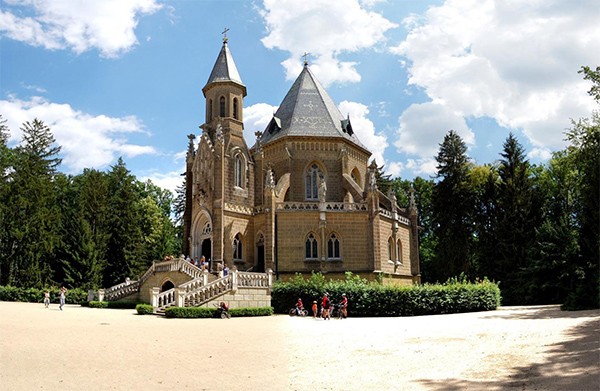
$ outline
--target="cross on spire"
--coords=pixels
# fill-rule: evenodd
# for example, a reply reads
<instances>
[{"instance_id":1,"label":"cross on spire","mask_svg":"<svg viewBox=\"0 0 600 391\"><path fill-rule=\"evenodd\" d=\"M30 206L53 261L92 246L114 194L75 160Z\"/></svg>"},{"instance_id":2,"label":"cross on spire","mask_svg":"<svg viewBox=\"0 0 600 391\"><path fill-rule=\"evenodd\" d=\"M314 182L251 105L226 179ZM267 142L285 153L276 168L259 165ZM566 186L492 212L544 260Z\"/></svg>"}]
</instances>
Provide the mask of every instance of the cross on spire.
<instances>
[{"instance_id":1,"label":"cross on spire","mask_svg":"<svg viewBox=\"0 0 600 391\"><path fill-rule=\"evenodd\" d=\"M222 31L223 37L223 43L227 43L227 35L226 35L229 30L230 30L229 28L225 28L223 32Z\"/></svg>"},{"instance_id":2,"label":"cross on spire","mask_svg":"<svg viewBox=\"0 0 600 391\"><path fill-rule=\"evenodd\" d=\"M304 66L307 66L308 64L307 58L310 53L306 52L303 54L304 60Z\"/></svg>"}]
</instances>

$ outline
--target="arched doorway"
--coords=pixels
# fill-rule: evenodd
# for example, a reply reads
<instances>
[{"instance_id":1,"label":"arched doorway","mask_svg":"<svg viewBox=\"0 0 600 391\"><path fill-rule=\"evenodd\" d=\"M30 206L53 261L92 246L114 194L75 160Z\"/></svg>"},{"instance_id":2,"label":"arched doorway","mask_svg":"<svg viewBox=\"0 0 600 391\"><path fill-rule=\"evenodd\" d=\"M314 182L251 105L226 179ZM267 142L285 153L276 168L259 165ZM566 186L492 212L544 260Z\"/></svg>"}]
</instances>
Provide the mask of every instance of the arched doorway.
<instances>
[{"instance_id":1,"label":"arched doorway","mask_svg":"<svg viewBox=\"0 0 600 391\"><path fill-rule=\"evenodd\" d=\"M200 257L204 257L209 263L209 270L212 270L212 243L211 238L206 238L202 240Z\"/></svg>"},{"instance_id":2,"label":"arched doorway","mask_svg":"<svg viewBox=\"0 0 600 391\"><path fill-rule=\"evenodd\" d=\"M164 292L169 290L175 288L174 283L169 280L168 280L164 282L161 287L161 292Z\"/></svg>"},{"instance_id":3,"label":"arched doorway","mask_svg":"<svg viewBox=\"0 0 600 391\"><path fill-rule=\"evenodd\" d=\"M254 272L264 272L265 270L265 239L263 234L261 233L259 236L256 244L257 248L257 255L255 268Z\"/></svg>"}]
</instances>

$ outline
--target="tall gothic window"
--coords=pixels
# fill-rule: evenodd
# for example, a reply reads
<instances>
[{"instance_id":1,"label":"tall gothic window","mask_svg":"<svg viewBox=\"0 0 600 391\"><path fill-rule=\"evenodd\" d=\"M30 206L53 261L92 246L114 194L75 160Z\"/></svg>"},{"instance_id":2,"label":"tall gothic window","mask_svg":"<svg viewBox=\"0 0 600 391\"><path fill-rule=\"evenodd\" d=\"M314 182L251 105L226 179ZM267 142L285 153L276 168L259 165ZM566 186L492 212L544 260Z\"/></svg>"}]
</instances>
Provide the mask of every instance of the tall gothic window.
<instances>
[{"instance_id":1,"label":"tall gothic window","mask_svg":"<svg viewBox=\"0 0 600 391\"><path fill-rule=\"evenodd\" d=\"M340 242L336 235L337 234L331 234L331 235L328 241L327 251L328 253L328 259L340 259Z\"/></svg>"},{"instance_id":2,"label":"tall gothic window","mask_svg":"<svg viewBox=\"0 0 600 391\"><path fill-rule=\"evenodd\" d=\"M391 261L394 259L393 254L394 241L393 240L391 236L388 241L388 254L389 258L387 258Z\"/></svg>"},{"instance_id":3,"label":"tall gothic window","mask_svg":"<svg viewBox=\"0 0 600 391\"><path fill-rule=\"evenodd\" d=\"M236 260L241 260L243 252L242 251L242 242L240 234L239 233L234 237L233 244L233 259Z\"/></svg>"},{"instance_id":4,"label":"tall gothic window","mask_svg":"<svg viewBox=\"0 0 600 391\"><path fill-rule=\"evenodd\" d=\"M241 155L239 153L235 155L234 160L234 186L238 187L243 188L245 184L244 181L244 161Z\"/></svg>"},{"instance_id":5,"label":"tall gothic window","mask_svg":"<svg viewBox=\"0 0 600 391\"><path fill-rule=\"evenodd\" d=\"M208 104L208 122L212 121L212 120L213 114L212 116L213 110L213 100L211 99L209 99Z\"/></svg>"},{"instance_id":6,"label":"tall gothic window","mask_svg":"<svg viewBox=\"0 0 600 391\"><path fill-rule=\"evenodd\" d=\"M397 261L400 263L402 263L402 245L400 240L398 238L397 243L397 248L396 246L397 252Z\"/></svg>"},{"instance_id":7,"label":"tall gothic window","mask_svg":"<svg viewBox=\"0 0 600 391\"><path fill-rule=\"evenodd\" d=\"M322 174L317 164L312 164L306 172L305 181L306 200L318 200L318 193L319 181Z\"/></svg>"},{"instance_id":8,"label":"tall gothic window","mask_svg":"<svg viewBox=\"0 0 600 391\"><path fill-rule=\"evenodd\" d=\"M310 233L307 238L305 244L305 258L308 259L318 259L318 244L314 234Z\"/></svg>"},{"instance_id":9,"label":"tall gothic window","mask_svg":"<svg viewBox=\"0 0 600 391\"><path fill-rule=\"evenodd\" d=\"M238 116L238 102L237 98L234 98L233 101L233 118L235 119L239 119Z\"/></svg>"},{"instance_id":10,"label":"tall gothic window","mask_svg":"<svg viewBox=\"0 0 600 391\"><path fill-rule=\"evenodd\" d=\"M224 117L226 116L226 112L225 97L221 96L223 97L220 97L220 102L219 100L220 107L219 105L220 109L219 111L220 113L220 117Z\"/></svg>"}]
</instances>

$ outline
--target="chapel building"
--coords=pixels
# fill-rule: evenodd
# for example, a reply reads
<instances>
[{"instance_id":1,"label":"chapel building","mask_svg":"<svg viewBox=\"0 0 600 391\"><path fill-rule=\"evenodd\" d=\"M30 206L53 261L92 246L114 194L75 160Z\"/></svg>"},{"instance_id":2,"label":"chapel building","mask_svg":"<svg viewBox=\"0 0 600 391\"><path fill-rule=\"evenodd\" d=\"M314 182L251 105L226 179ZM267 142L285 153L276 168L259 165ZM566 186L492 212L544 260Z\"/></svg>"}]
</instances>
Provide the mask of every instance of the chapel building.
<instances>
[{"instance_id":1,"label":"chapel building","mask_svg":"<svg viewBox=\"0 0 600 391\"><path fill-rule=\"evenodd\" d=\"M413 196L407 209L399 208L393 195L384 195L376 186L376 162L369 164L370 152L358 139L349 117L344 117L306 63L264 131L258 132L255 144L250 149L243 138L244 121L243 110L247 90L238 72L225 38L207 83L202 90L205 98L205 117L200 137L190 134L186 165L186 200L183 253L194 258L203 256L210 261L210 269L215 270L224 263L239 270L262 272L271 268L278 278L286 279L297 273L323 272L327 277L342 277L347 270L371 280L383 273L384 279L397 283L420 283L417 213Z\"/></svg>"}]
</instances>

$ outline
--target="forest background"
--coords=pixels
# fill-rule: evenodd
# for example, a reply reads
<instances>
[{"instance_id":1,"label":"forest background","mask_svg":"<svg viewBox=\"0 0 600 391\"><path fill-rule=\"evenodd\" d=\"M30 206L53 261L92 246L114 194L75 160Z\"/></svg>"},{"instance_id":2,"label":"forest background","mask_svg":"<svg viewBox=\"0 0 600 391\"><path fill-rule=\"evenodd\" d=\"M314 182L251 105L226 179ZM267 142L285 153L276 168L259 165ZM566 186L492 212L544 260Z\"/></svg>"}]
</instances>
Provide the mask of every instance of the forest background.
<instances>
[{"instance_id":1,"label":"forest background","mask_svg":"<svg viewBox=\"0 0 600 391\"><path fill-rule=\"evenodd\" d=\"M393 179L379 167L378 187L384 194L395 193L400 207L408 207L410 188L414 189L421 227L419 234L422 282L441 282L458 275L474 281L486 277L500 284L504 304L533 304L564 303L568 309L600 307L600 111L593 111L588 118L575 119L564 135L569 144L543 165L532 165L526 160L522 146L512 134L508 136L495 164L476 165L468 158L466 145L456 132L450 130L441 142L437 157L437 175L433 178ZM60 173L60 148L42 118L22 124L23 139L14 149L7 146L9 129L0 117L0 285L38 288L61 285L87 289L111 286L128 278L135 279L154 261L181 252L183 210L185 203L184 183L174 195L149 181L142 182L134 178L121 158L107 173L88 168L76 176ZM582 67L580 73L593 84L589 93L600 105L600 68Z\"/></svg>"}]
</instances>

